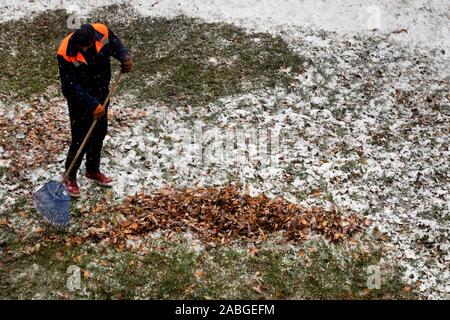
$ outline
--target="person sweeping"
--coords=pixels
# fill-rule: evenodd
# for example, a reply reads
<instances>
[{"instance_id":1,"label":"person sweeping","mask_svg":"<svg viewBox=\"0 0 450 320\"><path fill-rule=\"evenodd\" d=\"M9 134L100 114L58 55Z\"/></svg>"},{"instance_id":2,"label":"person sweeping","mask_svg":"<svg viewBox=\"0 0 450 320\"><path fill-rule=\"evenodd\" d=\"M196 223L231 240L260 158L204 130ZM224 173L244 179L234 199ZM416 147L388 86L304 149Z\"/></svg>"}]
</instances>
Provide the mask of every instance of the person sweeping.
<instances>
[{"instance_id":1,"label":"person sweeping","mask_svg":"<svg viewBox=\"0 0 450 320\"><path fill-rule=\"evenodd\" d=\"M86 177L105 187L112 187L113 180L100 171L100 163L103 141L107 132L107 114L109 103L103 108L102 103L108 95L111 76L111 65L110 60L111 56L115 58L121 62L121 72L126 73L131 71L133 63L131 56L118 37L104 24L96 23L92 24L85 24L62 40L57 53L62 93L67 100L69 112L71 131L71 142L65 164L67 171L94 120L98 121L90 137L64 183L67 190L71 197L80 198L80 192L76 177L84 155L86 155Z\"/></svg>"}]
</instances>

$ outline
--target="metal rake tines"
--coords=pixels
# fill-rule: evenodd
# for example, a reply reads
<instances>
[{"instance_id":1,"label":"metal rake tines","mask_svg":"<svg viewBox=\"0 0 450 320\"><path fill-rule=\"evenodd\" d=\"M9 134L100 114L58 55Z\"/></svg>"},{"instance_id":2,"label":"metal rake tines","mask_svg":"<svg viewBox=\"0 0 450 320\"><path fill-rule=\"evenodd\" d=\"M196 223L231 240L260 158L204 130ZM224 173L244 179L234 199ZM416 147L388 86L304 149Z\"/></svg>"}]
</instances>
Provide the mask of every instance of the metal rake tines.
<instances>
[{"instance_id":1,"label":"metal rake tines","mask_svg":"<svg viewBox=\"0 0 450 320\"><path fill-rule=\"evenodd\" d=\"M51 181L47 183L35 193L34 199L34 203L37 210L45 219L47 221L52 224L61 227L68 227L69 221L70 196L68 193L64 185L60 186L60 182L55 181Z\"/></svg>"}]
</instances>

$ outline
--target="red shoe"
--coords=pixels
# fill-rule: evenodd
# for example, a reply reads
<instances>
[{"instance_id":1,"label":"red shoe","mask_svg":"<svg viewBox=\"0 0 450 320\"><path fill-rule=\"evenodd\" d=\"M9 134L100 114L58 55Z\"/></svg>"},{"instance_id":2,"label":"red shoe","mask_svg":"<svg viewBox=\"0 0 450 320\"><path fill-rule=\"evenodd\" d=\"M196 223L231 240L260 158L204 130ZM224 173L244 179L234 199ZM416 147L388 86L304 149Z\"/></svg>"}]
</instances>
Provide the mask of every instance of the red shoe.
<instances>
[{"instance_id":1,"label":"red shoe","mask_svg":"<svg viewBox=\"0 0 450 320\"><path fill-rule=\"evenodd\" d=\"M76 181L77 180L73 180L67 179L65 182L65 186L70 196L74 198L78 198L80 197L80 193L78 185Z\"/></svg>"},{"instance_id":2,"label":"red shoe","mask_svg":"<svg viewBox=\"0 0 450 320\"><path fill-rule=\"evenodd\" d=\"M111 187L112 185L112 179L109 178L102 173L100 172L86 172L86 177L89 179L93 180L98 184L101 186L106 187Z\"/></svg>"}]
</instances>

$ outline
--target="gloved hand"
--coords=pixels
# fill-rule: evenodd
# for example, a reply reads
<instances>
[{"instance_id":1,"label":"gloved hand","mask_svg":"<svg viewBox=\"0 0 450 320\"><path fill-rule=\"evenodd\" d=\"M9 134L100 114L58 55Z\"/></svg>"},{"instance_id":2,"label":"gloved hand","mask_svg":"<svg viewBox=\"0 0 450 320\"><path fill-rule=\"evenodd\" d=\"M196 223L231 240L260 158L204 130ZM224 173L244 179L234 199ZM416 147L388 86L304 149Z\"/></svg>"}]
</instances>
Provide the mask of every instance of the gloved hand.
<instances>
[{"instance_id":1,"label":"gloved hand","mask_svg":"<svg viewBox=\"0 0 450 320\"><path fill-rule=\"evenodd\" d=\"M131 71L132 69L133 63L131 55L127 54L123 57L123 59L121 63L121 72L123 73L127 73Z\"/></svg>"},{"instance_id":2,"label":"gloved hand","mask_svg":"<svg viewBox=\"0 0 450 320\"><path fill-rule=\"evenodd\" d=\"M104 115L104 109L102 105L100 104L98 104L98 105L94 111L93 110L93 115L94 119L98 120L100 118Z\"/></svg>"}]
</instances>

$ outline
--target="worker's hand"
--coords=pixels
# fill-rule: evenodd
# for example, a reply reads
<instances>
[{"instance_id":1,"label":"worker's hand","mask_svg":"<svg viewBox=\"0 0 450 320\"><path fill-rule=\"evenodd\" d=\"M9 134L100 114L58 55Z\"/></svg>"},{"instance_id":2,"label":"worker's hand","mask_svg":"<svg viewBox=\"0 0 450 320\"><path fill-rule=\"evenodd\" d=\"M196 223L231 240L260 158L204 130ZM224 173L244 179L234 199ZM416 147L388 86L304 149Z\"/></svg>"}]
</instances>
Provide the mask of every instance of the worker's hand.
<instances>
[{"instance_id":1,"label":"worker's hand","mask_svg":"<svg viewBox=\"0 0 450 320\"><path fill-rule=\"evenodd\" d=\"M98 104L98 105L94 111L93 114L94 119L98 120L100 118L104 115L104 109L102 105L100 104Z\"/></svg>"},{"instance_id":2,"label":"worker's hand","mask_svg":"<svg viewBox=\"0 0 450 320\"><path fill-rule=\"evenodd\" d=\"M121 72L123 73L127 73L131 71L132 69L133 63L131 55L127 54L126 54L123 59L121 65Z\"/></svg>"}]
</instances>

